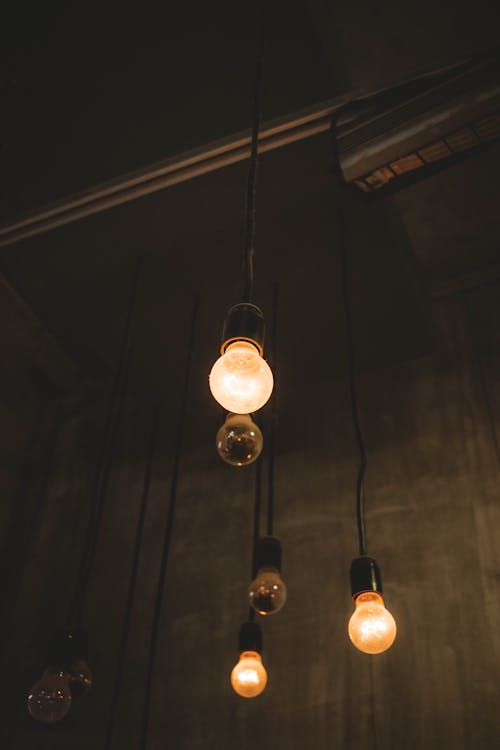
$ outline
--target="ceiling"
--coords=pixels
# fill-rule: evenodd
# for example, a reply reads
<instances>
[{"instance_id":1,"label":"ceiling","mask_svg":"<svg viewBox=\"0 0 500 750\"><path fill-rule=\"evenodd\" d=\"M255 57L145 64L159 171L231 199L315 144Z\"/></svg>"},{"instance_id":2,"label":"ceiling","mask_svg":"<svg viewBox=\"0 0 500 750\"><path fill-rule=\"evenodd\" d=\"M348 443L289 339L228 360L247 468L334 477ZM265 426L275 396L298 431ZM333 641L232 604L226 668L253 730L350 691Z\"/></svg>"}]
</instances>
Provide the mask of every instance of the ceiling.
<instances>
[{"instance_id":1,"label":"ceiling","mask_svg":"<svg viewBox=\"0 0 500 750\"><path fill-rule=\"evenodd\" d=\"M26 18L13 10L10 32L2 48L1 83L6 115L0 129L2 180L0 210L4 223L27 211L184 150L245 129L251 118L253 39L252 15L242 24L222 4L194 16L180 8L150 15L100 13L97 25L93 15L61 5L59 12L35 11ZM123 206L3 250L0 262L7 277L67 353L98 368L112 362L121 312L127 296L129 266L137 254L146 255L145 274L155 287L143 293L153 306L166 274L192 289L209 282L234 283L239 271L246 166L241 164ZM396 4L377 9L369 3L337 7L313 2L266 9L267 50L263 98L264 119L269 120L344 92L368 93L457 60L487 52L489 46L488 3L476 5L472 19L469 5L422 3L402 9ZM389 267L402 297L415 306L413 328L422 312L406 293L405 283L416 284L495 264L497 253L498 216L495 210L498 148L492 148L411 187L367 210L374 223L371 232L352 241L373 249L369 254L386 272L354 301L376 309L370 294L388 300ZM272 277L285 261L288 269L299 267L314 234L323 254L332 246L327 214L330 210L329 148L325 136L264 156L259 191L259 275ZM402 267L407 281L398 278Z\"/></svg>"}]
</instances>

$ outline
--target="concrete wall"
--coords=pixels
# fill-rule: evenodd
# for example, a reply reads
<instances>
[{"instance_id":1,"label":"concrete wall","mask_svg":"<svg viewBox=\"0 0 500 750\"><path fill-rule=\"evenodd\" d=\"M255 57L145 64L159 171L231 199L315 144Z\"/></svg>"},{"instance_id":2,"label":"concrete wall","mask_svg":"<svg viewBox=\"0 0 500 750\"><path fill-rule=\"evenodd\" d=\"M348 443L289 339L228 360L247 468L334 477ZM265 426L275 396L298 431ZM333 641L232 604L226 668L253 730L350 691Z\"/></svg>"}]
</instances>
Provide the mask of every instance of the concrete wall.
<instances>
[{"instance_id":1,"label":"concrete wall","mask_svg":"<svg viewBox=\"0 0 500 750\"><path fill-rule=\"evenodd\" d=\"M500 654L498 584L500 566L498 485L500 400L499 286L491 285L432 300L429 352L363 367L359 377L361 415L368 450L367 501L368 547L383 569L386 603L398 622L398 640L387 653L372 658L354 650L345 631L351 608L347 570L356 550L354 495L357 456L348 405L342 338L330 345L328 320L321 319L325 296L309 294L307 316L297 303L297 285L287 277L280 283L278 361L280 414L276 439L276 532L282 540L289 601L280 615L262 623L269 683L263 696L248 702L231 691L228 675L236 658L236 633L246 614L245 591L249 578L255 469L231 470L215 455L214 436L222 415L208 394L205 377L216 352L216 333L224 311L225 297L202 293L197 321L176 493L176 507L155 659L148 748L260 748L264 750L374 748L429 750L448 744L457 750L494 748L500 729L497 708ZM95 399L60 426L48 491L39 495L18 597L12 601L8 665L12 676L10 748L26 750L104 748L117 667L123 667L112 748L138 748L161 554L172 487L180 405L193 301L188 295L176 307L177 341L170 342L172 378L159 403L159 426L126 657L122 665L117 662L156 395L136 390L133 364L128 399L116 441L84 619L90 631L95 687L61 725L49 728L37 725L25 715L23 692L38 675L43 637L64 619L75 581L90 502L90 479L100 447L106 399ZM272 288L266 284L258 291L269 318ZM29 513L33 499L25 493L15 501ZM317 335L307 337L311 319L317 321ZM268 455L263 456L264 502ZM264 432L269 428L269 412L263 410Z\"/></svg>"}]
</instances>

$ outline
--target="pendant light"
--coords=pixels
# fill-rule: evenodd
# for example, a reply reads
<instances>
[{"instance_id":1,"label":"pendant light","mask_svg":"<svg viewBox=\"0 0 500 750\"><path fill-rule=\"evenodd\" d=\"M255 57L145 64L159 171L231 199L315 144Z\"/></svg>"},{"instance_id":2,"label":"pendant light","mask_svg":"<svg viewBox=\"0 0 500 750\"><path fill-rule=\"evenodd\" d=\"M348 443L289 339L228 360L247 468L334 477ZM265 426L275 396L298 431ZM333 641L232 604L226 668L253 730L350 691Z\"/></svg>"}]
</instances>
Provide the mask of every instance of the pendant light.
<instances>
[{"instance_id":1,"label":"pendant light","mask_svg":"<svg viewBox=\"0 0 500 750\"><path fill-rule=\"evenodd\" d=\"M246 466L254 462L262 452L263 442L262 432L249 414L239 414L229 413L226 417L224 424L219 429L216 436L216 446L218 454L225 462L237 467Z\"/></svg>"},{"instance_id":2,"label":"pendant light","mask_svg":"<svg viewBox=\"0 0 500 750\"><path fill-rule=\"evenodd\" d=\"M277 384L272 395L271 412L271 423L269 433L268 473L267 492L267 522L266 535L259 538L259 517L256 518L255 533L255 543L253 569L253 579L248 590L249 604L259 615L266 616L279 612L283 607L287 598L287 588L281 577L282 549L279 539L274 536L274 474L276 429L278 413L278 389ZM278 283L273 286L272 346L271 361L276 370L277 345Z\"/></svg>"},{"instance_id":3,"label":"pendant light","mask_svg":"<svg viewBox=\"0 0 500 750\"><path fill-rule=\"evenodd\" d=\"M254 698L263 692L267 684L267 672L262 662L262 652L263 638L260 626L254 622L255 610L249 606L248 620L241 625L238 639L239 660L233 668L230 677L232 689L242 698ZM252 569L255 569L256 551L258 539L260 517L261 495L261 462L258 460L256 467L254 504Z\"/></svg>"},{"instance_id":4,"label":"pendant light","mask_svg":"<svg viewBox=\"0 0 500 750\"><path fill-rule=\"evenodd\" d=\"M356 488L356 515L359 551L359 556L352 561L350 571L351 593L356 608L348 623L348 634L354 646L364 653L377 654L386 651L394 643L397 628L394 618L384 605L380 570L375 560L367 555L364 515L364 483L367 461L363 437L358 412L351 309L349 296L348 267L345 237L345 224L344 213L341 206L343 188L336 136L336 118L332 125L332 146L334 158L334 168L340 182L338 219L341 272L341 286L346 328L347 355L351 410L360 460Z\"/></svg>"},{"instance_id":5,"label":"pendant light","mask_svg":"<svg viewBox=\"0 0 500 750\"><path fill-rule=\"evenodd\" d=\"M33 719L45 723L54 723L63 719L71 709L73 697L77 697L90 689L92 682L92 675L87 663L87 654L86 633L82 628L70 631L58 633L53 636L49 645L46 661L47 665L42 675L29 692L27 703L28 712Z\"/></svg>"},{"instance_id":6,"label":"pendant light","mask_svg":"<svg viewBox=\"0 0 500 750\"><path fill-rule=\"evenodd\" d=\"M256 553L256 560L253 580L249 587L249 603L257 613L264 616L275 614L283 608L287 597L287 588L281 577L281 544L277 538L270 536L265 536L258 541Z\"/></svg>"},{"instance_id":7,"label":"pendant light","mask_svg":"<svg viewBox=\"0 0 500 750\"><path fill-rule=\"evenodd\" d=\"M258 144L261 113L262 65L263 53L262 15L261 2L257 9L257 53L254 98L254 113L251 140L251 148L247 187L243 274L242 301L230 308L225 321L222 334L221 355L212 368L209 378L210 389L215 399L224 409L235 414L250 414L260 409L269 399L273 389L273 375L269 366L263 358L264 348L265 323L263 313L252 301L253 294L256 210L256 193L258 162Z\"/></svg>"},{"instance_id":8,"label":"pendant light","mask_svg":"<svg viewBox=\"0 0 500 750\"><path fill-rule=\"evenodd\" d=\"M135 265L118 362L108 402L108 409L103 442L98 458L91 489L90 509L79 569L73 595L67 612L65 629L54 632L49 642L43 674L30 690L27 699L28 714L35 720L45 723L54 723L63 719L71 709L73 700L88 692L92 684L92 673L87 661L87 632L83 625L89 584L94 567L110 472L114 455L120 422L123 414L126 399L132 347L131 339L132 325L142 268L142 260L140 257Z\"/></svg>"},{"instance_id":9,"label":"pendant light","mask_svg":"<svg viewBox=\"0 0 500 750\"><path fill-rule=\"evenodd\" d=\"M267 673L262 661L262 631L256 622L246 621L240 628L238 645L239 649L239 659L231 673L231 684L235 692L240 696L246 698L252 698L261 694L265 689L267 682Z\"/></svg>"}]
</instances>

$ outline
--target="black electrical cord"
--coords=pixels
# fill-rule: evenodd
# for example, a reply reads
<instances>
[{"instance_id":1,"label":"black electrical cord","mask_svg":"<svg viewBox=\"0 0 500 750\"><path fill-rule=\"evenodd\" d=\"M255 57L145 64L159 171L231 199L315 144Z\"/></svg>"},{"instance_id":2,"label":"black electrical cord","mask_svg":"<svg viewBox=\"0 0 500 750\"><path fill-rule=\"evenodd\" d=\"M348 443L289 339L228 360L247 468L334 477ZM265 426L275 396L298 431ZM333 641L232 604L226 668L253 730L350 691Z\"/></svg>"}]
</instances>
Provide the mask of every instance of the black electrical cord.
<instances>
[{"instance_id":1,"label":"black electrical cord","mask_svg":"<svg viewBox=\"0 0 500 750\"><path fill-rule=\"evenodd\" d=\"M365 507L364 490L364 481L366 472L367 460L363 436L360 423L357 399L357 388L352 323L352 317L349 293L349 274L346 244L345 219L343 205L343 195L346 188L340 164L337 140L337 120L342 112L338 112L332 123L331 132L331 143L334 163L333 170L339 184L338 200L339 246L341 291L345 317L347 355L351 410L353 422L359 454L359 465L356 486L356 514L359 550L361 556L366 555L366 537L364 511Z\"/></svg>"},{"instance_id":2,"label":"black electrical cord","mask_svg":"<svg viewBox=\"0 0 500 750\"><path fill-rule=\"evenodd\" d=\"M276 377L277 369L277 317L279 297L279 285L276 280L273 286L273 296L271 330L271 365L275 375L275 379L271 403L271 414L269 434L268 482L267 515L267 535L272 537L274 528L274 481L275 459L275 437L278 415L278 385Z\"/></svg>"},{"instance_id":3,"label":"black electrical cord","mask_svg":"<svg viewBox=\"0 0 500 750\"><path fill-rule=\"evenodd\" d=\"M110 437L99 482L96 500L91 527L88 551L84 563L83 571L75 597L76 601L73 609L74 623L77 627L83 625L87 601L88 589L94 566L99 539L112 466L115 453L119 425L122 419L127 394L131 355L131 351L129 347L125 360L123 377L120 383L116 412L110 427Z\"/></svg>"},{"instance_id":4,"label":"black electrical cord","mask_svg":"<svg viewBox=\"0 0 500 750\"><path fill-rule=\"evenodd\" d=\"M184 381L177 424L176 446L173 461L172 474L168 499L167 514L156 594L151 633L144 700L140 739L140 750L146 750L148 741L152 690L160 622L173 527L174 524L181 456L183 445L185 422L191 376L193 353L199 306L199 299L197 295L194 301L189 328L189 334L187 340L187 356L184 375Z\"/></svg>"},{"instance_id":5,"label":"black electrical cord","mask_svg":"<svg viewBox=\"0 0 500 750\"><path fill-rule=\"evenodd\" d=\"M142 267L142 258L139 258L135 266L129 301L127 308L118 364L116 370L110 395L102 445L98 457L90 494L91 500L88 520L81 560L73 597L67 615L67 625L68 629L81 625L86 602L87 590L96 552L100 525L103 512L107 488L116 439L118 426L124 406L131 356L131 331Z\"/></svg>"},{"instance_id":6,"label":"black electrical cord","mask_svg":"<svg viewBox=\"0 0 500 750\"><path fill-rule=\"evenodd\" d=\"M125 664L125 660L128 646L130 628L142 545L144 528L148 504L151 480L153 460L155 451L158 428L158 411L156 408L153 414L148 446L148 451L146 460L140 506L136 529L128 591L120 638L112 698L107 727L105 745L106 750L111 748L116 725L116 721L118 702Z\"/></svg>"},{"instance_id":7,"label":"black electrical cord","mask_svg":"<svg viewBox=\"0 0 500 750\"><path fill-rule=\"evenodd\" d=\"M251 138L251 150L246 194L245 229L243 271L243 301L250 302L253 294L254 274L255 237L256 225L256 197L258 166L258 145L261 116L262 82L263 54L263 44L262 19L263 15L262 2L256 2L256 26L257 44L253 110L253 122Z\"/></svg>"},{"instance_id":8,"label":"black electrical cord","mask_svg":"<svg viewBox=\"0 0 500 750\"><path fill-rule=\"evenodd\" d=\"M254 505L253 512L252 556L251 565L251 581L254 577L256 572L257 548L260 537L260 526L262 499L262 469L261 456L256 461L255 470ZM255 610L250 605L248 620L253 622L255 615Z\"/></svg>"}]
</instances>

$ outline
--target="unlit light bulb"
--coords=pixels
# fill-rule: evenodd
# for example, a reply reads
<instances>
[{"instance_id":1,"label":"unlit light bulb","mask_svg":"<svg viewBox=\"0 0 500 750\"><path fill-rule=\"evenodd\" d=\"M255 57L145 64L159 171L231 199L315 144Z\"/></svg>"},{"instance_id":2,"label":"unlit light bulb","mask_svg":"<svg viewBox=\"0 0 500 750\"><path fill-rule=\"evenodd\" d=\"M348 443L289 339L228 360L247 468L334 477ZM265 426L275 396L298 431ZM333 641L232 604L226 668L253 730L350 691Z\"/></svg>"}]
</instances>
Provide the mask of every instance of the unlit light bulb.
<instances>
[{"instance_id":1,"label":"unlit light bulb","mask_svg":"<svg viewBox=\"0 0 500 750\"><path fill-rule=\"evenodd\" d=\"M90 668L85 659L79 658L71 665L70 672L70 685L72 693L75 697L88 693L92 686L93 676Z\"/></svg>"},{"instance_id":2,"label":"unlit light bulb","mask_svg":"<svg viewBox=\"0 0 500 750\"><path fill-rule=\"evenodd\" d=\"M239 414L250 414L258 410L268 401L273 389L273 375L269 366L261 356L254 345L246 341L237 341L228 345L224 354L215 362L209 377L210 388L213 396L227 411Z\"/></svg>"},{"instance_id":3,"label":"unlit light bulb","mask_svg":"<svg viewBox=\"0 0 500 750\"><path fill-rule=\"evenodd\" d=\"M28 697L27 704L29 713L33 719L46 723L53 723L62 720L70 710L72 702L72 696L69 684L70 676L67 672L54 669L46 669L40 679L33 687Z\"/></svg>"},{"instance_id":4,"label":"unlit light bulb","mask_svg":"<svg viewBox=\"0 0 500 750\"><path fill-rule=\"evenodd\" d=\"M216 441L217 450L221 458L231 465L240 467L253 463L260 455L263 445L263 439L261 431L248 414L237 414L229 413L226 418L225 422L217 432Z\"/></svg>"},{"instance_id":5,"label":"unlit light bulb","mask_svg":"<svg viewBox=\"0 0 500 750\"><path fill-rule=\"evenodd\" d=\"M255 578L249 586L249 601L252 607L261 615L268 615L276 613L281 610L286 601L287 595L287 589L285 584L281 578L278 570L272 566L263 566L259 570Z\"/></svg>"},{"instance_id":6,"label":"unlit light bulb","mask_svg":"<svg viewBox=\"0 0 500 750\"><path fill-rule=\"evenodd\" d=\"M231 684L236 693L242 697L249 698L255 697L264 691L267 683L267 673L263 665L260 654L254 651L243 651L240 655L240 659L231 672Z\"/></svg>"},{"instance_id":7,"label":"unlit light bulb","mask_svg":"<svg viewBox=\"0 0 500 750\"><path fill-rule=\"evenodd\" d=\"M392 615L384 606L383 597L378 592L370 591L358 595L355 601L356 609L349 621L348 630L349 636L354 646L364 653L375 654L385 651L393 644L396 636L396 624Z\"/></svg>"}]
</instances>

